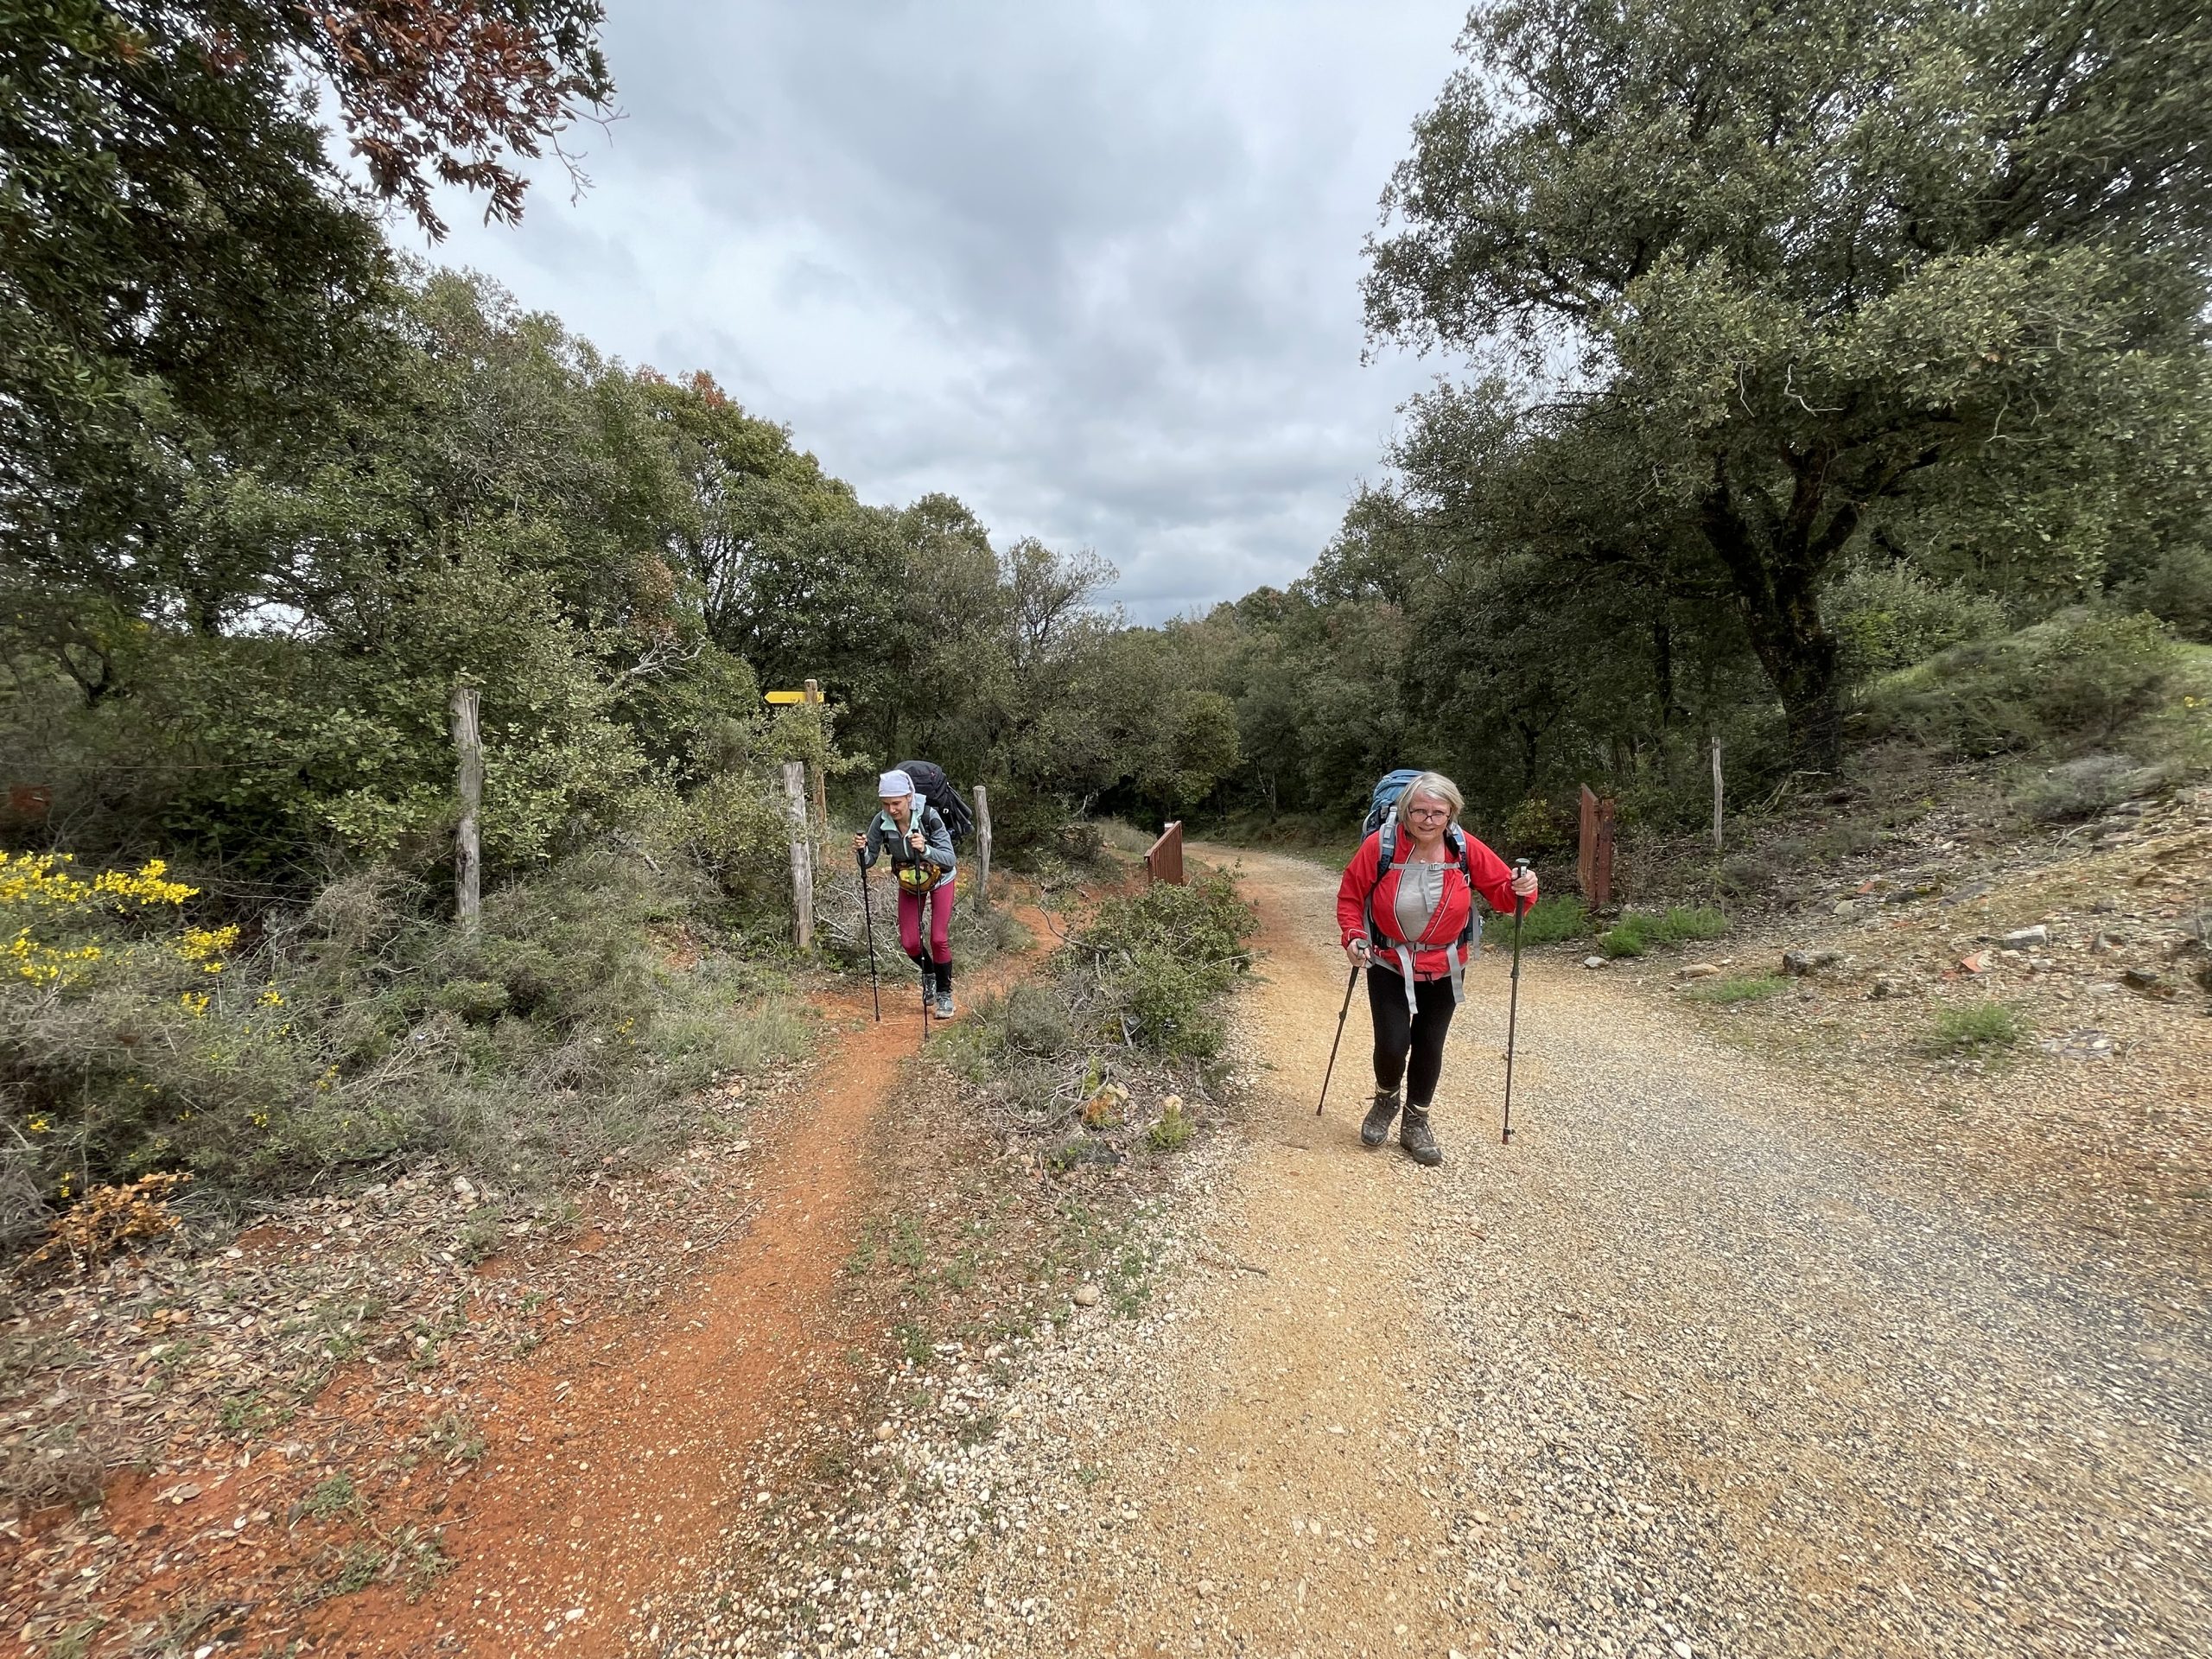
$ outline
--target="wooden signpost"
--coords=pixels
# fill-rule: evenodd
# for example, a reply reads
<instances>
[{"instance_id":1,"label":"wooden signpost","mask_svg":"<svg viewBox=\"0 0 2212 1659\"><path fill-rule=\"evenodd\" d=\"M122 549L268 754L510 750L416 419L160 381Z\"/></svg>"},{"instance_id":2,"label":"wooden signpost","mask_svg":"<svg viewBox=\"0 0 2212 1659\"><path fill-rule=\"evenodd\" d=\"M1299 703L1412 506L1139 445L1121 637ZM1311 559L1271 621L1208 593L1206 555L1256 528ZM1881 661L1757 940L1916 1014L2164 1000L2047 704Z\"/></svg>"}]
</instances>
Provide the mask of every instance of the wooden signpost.
<instances>
[{"instance_id":1,"label":"wooden signpost","mask_svg":"<svg viewBox=\"0 0 2212 1659\"><path fill-rule=\"evenodd\" d=\"M820 707L824 701L817 679L808 678L801 690L772 690L763 692L764 700L771 705ZM812 769L810 793L815 834L827 841L828 826L823 767L817 763Z\"/></svg>"}]
</instances>

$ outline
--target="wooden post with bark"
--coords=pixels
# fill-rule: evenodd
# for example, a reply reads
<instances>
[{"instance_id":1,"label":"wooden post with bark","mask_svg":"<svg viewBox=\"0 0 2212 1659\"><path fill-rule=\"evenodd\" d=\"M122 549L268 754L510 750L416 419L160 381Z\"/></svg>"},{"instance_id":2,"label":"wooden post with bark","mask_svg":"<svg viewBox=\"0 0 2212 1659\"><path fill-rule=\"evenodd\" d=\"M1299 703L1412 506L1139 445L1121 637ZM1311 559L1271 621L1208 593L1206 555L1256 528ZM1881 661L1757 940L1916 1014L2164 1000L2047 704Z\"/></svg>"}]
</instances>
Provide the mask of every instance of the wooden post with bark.
<instances>
[{"instance_id":1,"label":"wooden post with bark","mask_svg":"<svg viewBox=\"0 0 2212 1659\"><path fill-rule=\"evenodd\" d=\"M456 829L454 880L457 921L464 931L474 935L480 927L480 818L484 777L484 759L480 725L480 690L474 686L455 685L450 702L451 734L457 753L457 791L461 808Z\"/></svg>"},{"instance_id":2,"label":"wooden post with bark","mask_svg":"<svg viewBox=\"0 0 2212 1659\"><path fill-rule=\"evenodd\" d=\"M1722 851L1724 785L1721 740L1716 736L1713 741L1712 750L1713 804L1713 842L1716 855Z\"/></svg>"},{"instance_id":3,"label":"wooden post with bark","mask_svg":"<svg viewBox=\"0 0 2212 1659\"><path fill-rule=\"evenodd\" d=\"M795 917L795 942L801 950L811 949L813 925L812 906L812 842L807 819L805 765L798 760L784 763L783 774L790 838L791 868L794 887Z\"/></svg>"},{"instance_id":4,"label":"wooden post with bark","mask_svg":"<svg viewBox=\"0 0 2212 1659\"><path fill-rule=\"evenodd\" d=\"M973 788L977 855L977 871L975 887L975 901L980 905L987 903L992 848L992 830L987 786L977 783Z\"/></svg>"},{"instance_id":5,"label":"wooden post with bark","mask_svg":"<svg viewBox=\"0 0 2212 1659\"><path fill-rule=\"evenodd\" d=\"M826 810L823 761L816 761L812 770L812 805L816 832L826 844L830 834ZM817 679L809 678L804 682L806 704L819 711L823 701ZM823 716L817 712L817 732L821 733ZM822 733L823 747L827 747L826 733Z\"/></svg>"}]
</instances>

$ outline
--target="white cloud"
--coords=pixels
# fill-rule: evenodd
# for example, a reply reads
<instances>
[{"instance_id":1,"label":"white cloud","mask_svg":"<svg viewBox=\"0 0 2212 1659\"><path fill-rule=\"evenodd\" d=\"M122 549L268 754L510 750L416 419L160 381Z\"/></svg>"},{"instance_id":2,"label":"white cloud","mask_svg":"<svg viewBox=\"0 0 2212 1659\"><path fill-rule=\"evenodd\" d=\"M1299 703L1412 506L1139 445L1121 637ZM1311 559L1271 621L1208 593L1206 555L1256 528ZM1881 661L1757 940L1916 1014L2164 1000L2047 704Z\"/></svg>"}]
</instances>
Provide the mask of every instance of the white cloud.
<instances>
[{"instance_id":1,"label":"white cloud","mask_svg":"<svg viewBox=\"0 0 2212 1659\"><path fill-rule=\"evenodd\" d=\"M634 0L613 7L606 41L627 115L606 138L587 132L594 188L573 205L557 171L542 177L520 228L485 227L457 200L442 258L483 270L613 353L675 373L705 367L755 412L779 420L868 499L899 503L931 488L962 496L999 535L1095 547L1122 571L1117 597L1144 620L1295 577L1330 537L1357 476L1374 470L1396 406L1433 368L1395 354L1362 368L1358 247L1412 120L1443 85L1465 6L1453 0L1374 5L1221 0L1171 5L709 4Z\"/></svg>"}]
</instances>

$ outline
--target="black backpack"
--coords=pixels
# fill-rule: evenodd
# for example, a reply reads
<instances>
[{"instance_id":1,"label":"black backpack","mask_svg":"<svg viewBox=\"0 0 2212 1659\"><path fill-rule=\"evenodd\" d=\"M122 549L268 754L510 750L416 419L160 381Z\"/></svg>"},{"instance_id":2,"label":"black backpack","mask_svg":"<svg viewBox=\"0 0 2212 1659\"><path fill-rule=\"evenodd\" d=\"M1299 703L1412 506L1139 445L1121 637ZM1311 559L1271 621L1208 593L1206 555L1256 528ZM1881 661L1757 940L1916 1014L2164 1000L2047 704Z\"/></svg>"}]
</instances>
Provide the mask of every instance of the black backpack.
<instances>
[{"instance_id":1,"label":"black backpack","mask_svg":"<svg viewBox=\"0 0 2212 1659\"><path fill-rule=\"evenodd\" d=\"M969 837L975 827L975 817L968 803L952 785L943 769L933 763L921 760L899 761L896 769L906 772L912 782L916 792L939 814L950 837L957 842Z\"/></svg>"}]
</instances>

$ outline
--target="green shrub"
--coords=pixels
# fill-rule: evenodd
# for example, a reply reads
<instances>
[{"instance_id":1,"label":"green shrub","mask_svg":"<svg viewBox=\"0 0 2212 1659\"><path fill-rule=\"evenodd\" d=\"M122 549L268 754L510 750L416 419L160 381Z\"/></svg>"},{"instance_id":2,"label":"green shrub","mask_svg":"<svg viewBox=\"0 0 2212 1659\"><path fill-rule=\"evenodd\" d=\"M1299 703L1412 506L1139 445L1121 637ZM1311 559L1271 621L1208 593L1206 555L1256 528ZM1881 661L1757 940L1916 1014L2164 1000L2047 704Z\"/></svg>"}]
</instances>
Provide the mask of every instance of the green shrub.
<instances>
[{"instance_id":1,"label":"green shrub","mask_svg":"<svg viewBox=\"0 0 2212 1659\"><path fill-rule=\"evenodd\" d=\"M1868 560L1853 565L1836 577L1821 595L1821 610L1838 640L1844 673L1849 683L1862 683L1919 663L1953 645L2005 632L2008 624L2004 607L1997 600L1956 583L1937 584L1905 563Z\"/></svg>"},{"instance_id":2,"label":"green shrub","mask_svg":"<svg viewBox=\"0 0 2212 1659\"><path fill-rule=\"evenodd\" d=\"M1600 937L1599 947L1606 956L1616 958L1643 957L1652 948L1719 938L1729 930L1725 915L1717 909L1675 907L1659 915L1635 912L1624 916L1618 924Z\"/></svg>"},{"instance_id":3,"label":"green shrub","mask_svg":"<svg viewBox=\"0 0 2212 1659\"><path fill-rule=\"evenodd\" d=\"M1543 944L1582 937L1588 929L1588 911L1580 896L1557 893L1543 897L1521 918L1522 943L1528 945ZM1503 925L1510 929L1510 917L1504 918Z\"/></svg>"},{"instance_id":4,"label":"green shrub","mask_svg":"<svg viewBox=\"0 0 2212 1659\"><path fill-rule=\"evenodd\" d=\"M2178 662L2172 643L2156 617L2074 610L2002 639L1965 644L1871 689L1865 710L1874 735L1901 737L1945 754L1970 758L2044 748L2063 751L2110 741L2122 728L2158 704Z\"/></svg>"},{"instance_id":5,"label":"green shrub","mask_svg":"<svg viewBox=\"0 0 2212 1659\"><path fill-rule=\"evenodd\" d=\"M1214 1002L1251 963L1247 941L1256 928L1256 915L1237 895L1233 876L1217 871L1195 876L1187 886L1160 884L1102 903L1081 942L1092 963L1104 1015L1134 1042L1159 1054L1205 1058L1219 1052L1224 1031Z\"/></svg>"},{"instance_id":6,"label":"green shrub","mask_svg":"<svg viewBox=\"0 0 2212 1659\"><path fill-rule=\"evenodd\" d=\"M224 1211L371 1160L437 1154L510 1189L554 1189L578 1170L654 1160L694 1133L705 1106L696 1094L719 1075L755 1070L803 1051L806 1023L760 971L710 950L667 951L657 938L673 919L703 930L715 886L678 853L656 858L582 854L489 896L475 938L439 918L422 885L378 871L344 877L299 912L266 914L249 949L238 931L177 927L174 904L105 889L130 914L73 899L57 909L54 879L0 880L0 921L26 944L22 970L0 979L0 1084L21 1121L0 1152L0 1244L18 1243L90 1187L163 1168L193 1172L192 1203Z\"/></svg>"},{"instance_id":7,"label":"green shrub","mask_svg":"<svg viewBox=\"0 0 2212 1659\"><path fill-rule=\"evenodd\" d=\"M1992 1001L1937 1009L1931 1024L1926 1045L1929 1052L1940 1055L1979 1054L2012 1048L2026 1035L2027 1023L2018 1011L2001 1002Z\"/></svg>"},{"instance_id":8,"label":"green shrub","mask_svg":"<svg viewBox=\"0 0 2212 1659\"><path fill-rule=\"evenodd\" d=\"M1207 1058L1218 1054L1225 1038L1225 1023L1211 1002L1228 982L1217 964L1192 958L1162 948L1146 946L1136 950L1110 980L1129 1039L1140 1046L1162 1054Z\"/></svg>"},{"instance_id":9,"label":"green shrub","mask_svg":"<svg viewBox=\"0 0 2212 1659\"><path fill-rule=\"evenodd\" d=\"M2168 623L2179 637L2197 642L2212 643L2212 549L2202 545L2183 545L2170 549L2130 594L2133 601Z\"/></svg>"},{"instance_id":10,"label":"green shrub","mask_svg":"<svg viewBox=\"0 0 2212 1659\"><path fill-rule=\"evenodd\" d=\"M1620 922L1600 936L1599 944L1603 955L1614 959L1637 957L1645 955L1650 945L1649 917L1630 912Z\"/></svg>"},{"instance_id":11,"label":"green shrub","mask_svg":"<svg viewBox=\"0 0 2212 1659\"><path fill-rule=\"evenodd\" d=\"M2151 791L2164 781L2167 774L2163 767L2142 765L2129 756L2095 753L2044 770L2020 788L2017 799L2025 816L2040 822L2057 822L2091 817L2120 803Z\"/></svg>"},{"instance_id":12,"label":"green shrub","mask_svg":"<svg viewBox=\"0 0 2212 1659\"><path fill-rule=\"evenodd\" d=\"M1757 976L1708 979L1693 983L1685 993L1691 1000L1722 1006L1765 1000L1786 989L1787 981L1780 976Z\"/></svg>"},{"instance_id":13,"label":"green shrub","mask_svg":"<svg viewBox=\"0 0 2212 1659\"><path fill-rule=\"evenodd\" d=\"M1074 1046L1075 1031L1065 1004L1049 988L1026 980L1016 984L993 1012L1002 1029L1006 1046L1017 1052L1046 1057L1059 1055Z\"/></svg>"},{"instance_id":14,"label":"green shrub","mask_svg":"<svg viewBox=\"0 0 2212 1659\"><path fill-rule=\"evenodd\" d=\"M1170 1096L1164 1103L1160 1116L1147 1128L1147 1139L1154 1150L1167 1152L1179 1150L1193 1138L1197 1128L1184 1109L1179 1097Z\"/></svg>"},{"instance_id":15,"label":"green shrub","mask_svg":"<svg viewBox=\"0 0 2212 1659\"><path fill-rule=\"evenodd\" d=\"M1654 944L1669 944L1708 941L1724 938L1729 930L1726 915L1715 907L1671 907L1651 923L1651 937Z\"/></svg>"},{"instance_id":16,"label":"green shrub","mask_svg":"<svg viewBox=\"0 0 2212 1659\"><path fill-rule=\"evenodd\" d=\"M1562 850L1574 845L1578 825L1573 810L1539 794L1522 798L1508 817L1501 832L1501 845L1515 849L1515 855L1534 855L1539 853Z\"/></svg>"}]
</instances>

